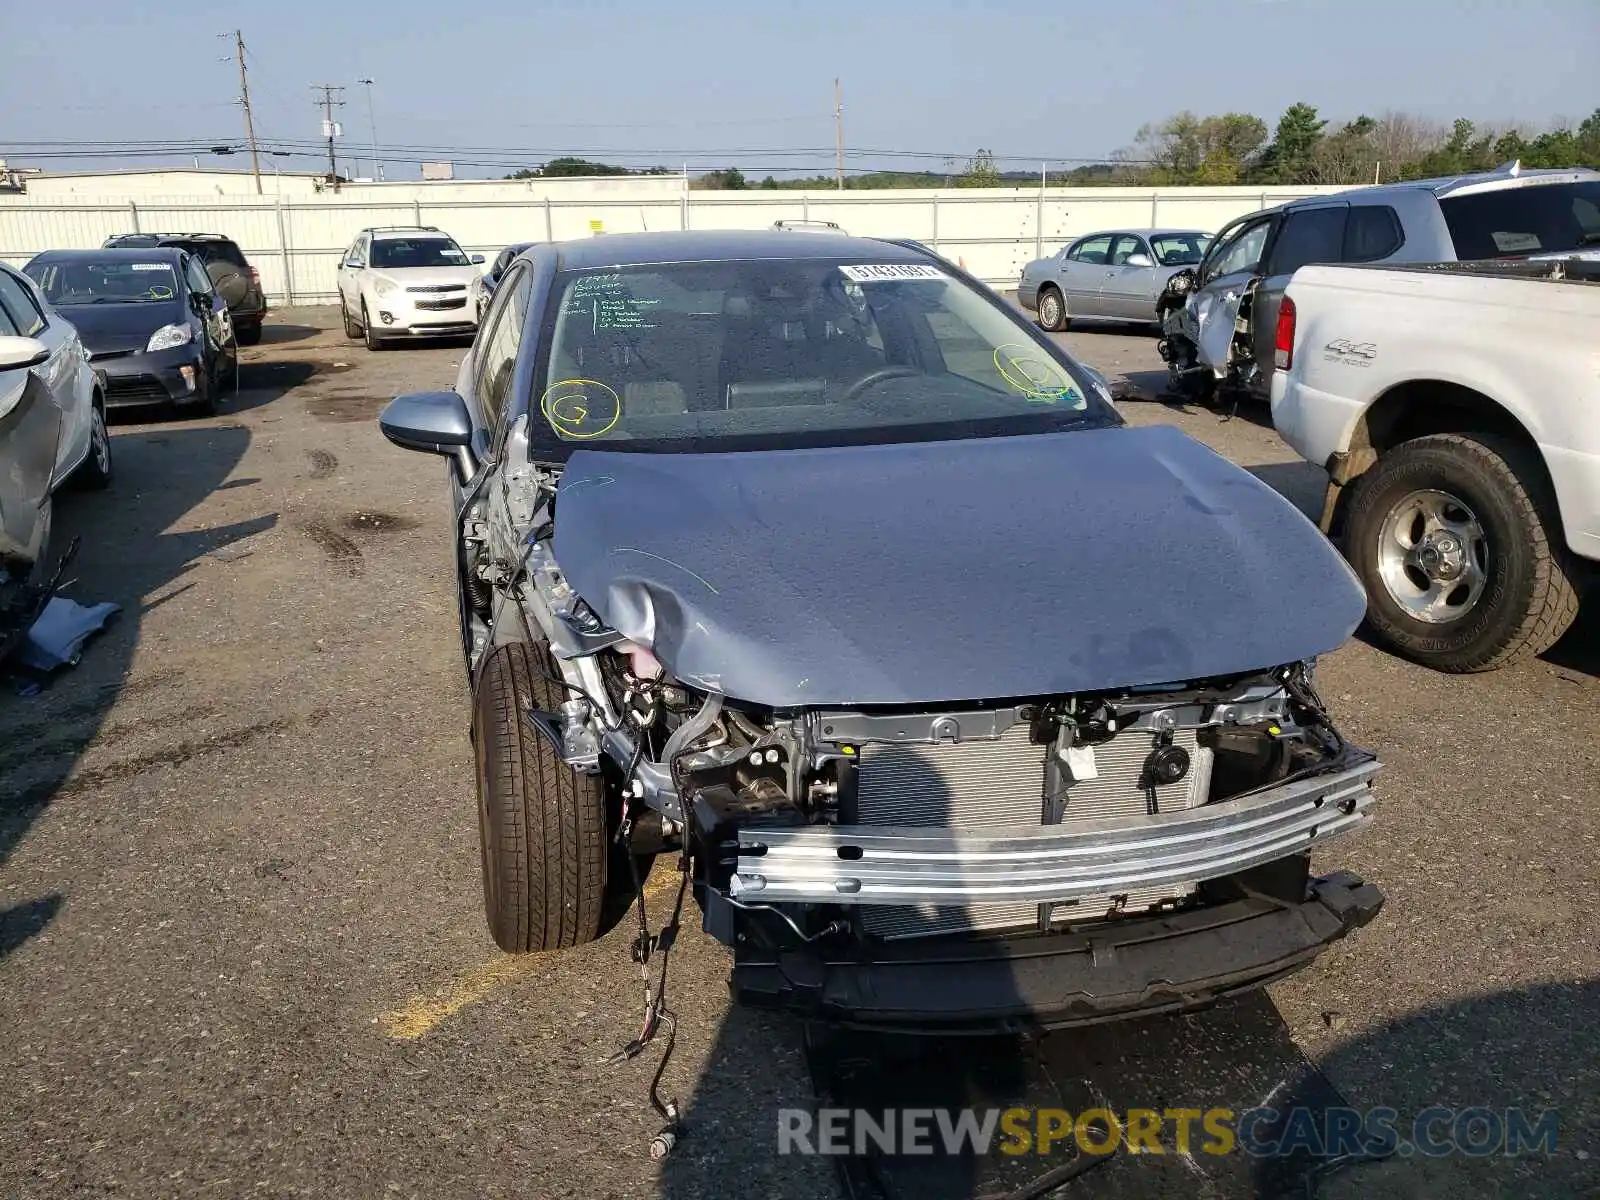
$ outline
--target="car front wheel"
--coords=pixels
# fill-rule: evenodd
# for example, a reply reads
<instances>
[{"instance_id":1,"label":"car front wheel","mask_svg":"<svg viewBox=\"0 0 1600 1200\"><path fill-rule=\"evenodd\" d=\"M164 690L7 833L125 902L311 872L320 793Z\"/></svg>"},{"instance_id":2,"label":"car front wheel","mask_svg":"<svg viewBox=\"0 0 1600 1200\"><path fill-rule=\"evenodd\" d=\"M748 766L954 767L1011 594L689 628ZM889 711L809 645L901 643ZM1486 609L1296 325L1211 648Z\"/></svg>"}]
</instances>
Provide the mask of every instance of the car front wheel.
<instances>
[{"instance_id":1,"label":"car front wheel","mask_svg":"<svg viewBox=\"0 0 1600 1200\"><path fill-rule=\"evenodd\" d=\"M513 642L494 649L483 662L474 691L473 739L475 748L485 909L491 934L502 951L522 953L568 948L594 940L600 932L607 885L609 850L605 790L602 777L573 770L526 715L529 711L558 712L569 694L553 678L559 673L546 647Z\"/></svg>"},{"instance_id":2,"label":"car front wheel","mask_svg":"<svg viewBox=\"0 0 1600 1200\"><path fill-rule=\"evenodd\" d=\"M1037 318L1039 326L1046 331L1058 332L1067 328L1068 320L1064 299L1060 291L1051 285L1040 289L1037 302Z\"/></svg>"},{"instance_id":3,"label":"car front wheel","mask_svg":"<svg viewBox=\"0 0 1600 1200\"><path fill-rule=\"evenodd\" d=\"M102 490L110 486L113 475L112 450L102 406L97 400L92 407L92 413L89 452L75 474L73 481L77 486L91 490Z\"/></svg>"},{"instance_id":4,"label":"car front wheel","mask_svg":"<svg viewBox=\"0 0 1600 1200\"><path fill-rule=\"evenodd\" d=\"M1440 670L1460 673L1490 670L1547 650L1576 619L1578 602L1555 514L1554 498L1536 455L1514 441L1487 434L1441 434L1414 439L1393 449L1355 483L1346 520L1346 552L1367 590L1369 626L1380 638L1411 658Z\"/></svg>"},{"instance_id":5,"label":"car front wheel","mask_svg":"<svg viewBox=\"0 0 1600 1200\"><path fill-rule=\"evenodd\" d=\"M361 321L364 337L365 346L370 351L378 351L383 349L383 341L376 333L366 305L363 300L361 311Z\"/></svg>"}]
</instances>

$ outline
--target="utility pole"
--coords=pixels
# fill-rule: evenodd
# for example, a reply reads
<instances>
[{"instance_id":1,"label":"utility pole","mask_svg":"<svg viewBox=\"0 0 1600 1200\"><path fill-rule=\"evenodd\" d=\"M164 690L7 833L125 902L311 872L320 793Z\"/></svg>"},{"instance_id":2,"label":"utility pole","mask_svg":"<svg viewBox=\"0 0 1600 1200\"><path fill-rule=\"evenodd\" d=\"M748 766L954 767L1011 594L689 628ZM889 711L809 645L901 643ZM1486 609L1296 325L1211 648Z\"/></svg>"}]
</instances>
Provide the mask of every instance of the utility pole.
<instances>
[{"instance_id":1,"label":"utility pole","mask_svg":"<svg viewBox=\"0 0 1600 1200\"><path fill-rule=\"evenodd\" d=\"M842 120L842 98L839 77L834 80L835 103L836 141L836 183L839 190L844 190L844 146Z\"/></svg>"},{"instance_id":2,"label":"utility pole","mask_svg":"<svg viewBox=\"0 0 1600 1200\"><path fill-rule=\"evenodd\" d=\"M245 45L242 38L242 31L236 29L234 37L241 90L240 103L243 109L248 142L250 147L252 158L252 168L257 195L264 193L259 166L259 150L253 123L253 115L248 88L245 58Z\"/></svg>"},{"instance_id":3,"label":"utility pole","mask_svg":"<svg viewBox=\"0 0 1600 1200\"><path fill-rule=\"evenodd\" d=\"M369 116L369 125L371 137L371 150L373 177L375 181L381 181L383 177L383 172L378 160L377 149L377 142L372 87L375 81L370 78L362 78L357 81L365 86L367 97Z\"/></svg>"},{"instance_id":4,"label":"utility pole","mask_svg":"<svg viewBox=\"0 0 1600 1200\"><path fill-rule=\"evenodd\" d=\"M324 134L327 140L329 167L329 184L337 190L338 182L335 148L335 138L339 128L333 119L333 109L344 105L344 100L337 98L346 89L337 85L312 85L312 90L322 92L322 98L314 103L324 109Z\"/></svg>"}]
</instances>

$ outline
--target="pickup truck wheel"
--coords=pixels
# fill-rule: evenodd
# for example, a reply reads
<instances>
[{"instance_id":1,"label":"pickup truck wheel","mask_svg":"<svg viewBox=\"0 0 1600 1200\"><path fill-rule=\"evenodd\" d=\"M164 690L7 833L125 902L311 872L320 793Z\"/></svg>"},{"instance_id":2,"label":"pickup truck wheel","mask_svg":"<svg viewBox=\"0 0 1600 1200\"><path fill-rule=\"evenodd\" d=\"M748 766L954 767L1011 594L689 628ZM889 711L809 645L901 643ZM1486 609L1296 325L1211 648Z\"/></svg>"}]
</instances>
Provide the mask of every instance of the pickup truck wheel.
<instances>
[{"instance_id":1,"label":"pickup truck wheel","mask_svg":"<svg viewBox=\"0 0 1600 1200\"><path fill-rule=\"evenodd\" d=\"M570 696L546 675L559 675L546 647L514 642L497 648L485 658L475 687L473 733L476 763L485 908L491 935L502 951L522 953L568 948L594 940L600 932L610 849L603 778L572 770L523 714L530 708L555 713Z\"/></svg>"},{"instance_id":2,"label":"pickup truck wheel","mask_svg":"<svg viewBox=\"0 0 1600 1200\"><path fill-rule=\"evenodd\" d=\"M1493 669L1546 650L1568 629L1577 614L1578 600L1560 540L1553 496L1534 455L1513 441L1487 434L1420 437L1394 448L1357 481L1350 498L1346 529L1346 553L1368 591L1368 624L1379 637L1409 657L1440 670L1465 673Z\"/></svg>"},{"instance_id":3,"label":"pickup truck wheel","mask_svg":"<svg viewBox=\"0 0 1600 1200\"><path fill-rule=\"evenodd\" d=\"M1044 330L1052 332L1064 331L1067 327L1069 320L1064 299L1061 292L1053 286L1047 285L1039 289L1037 301L1037 323Z\"/></svg>"}]
</instances>

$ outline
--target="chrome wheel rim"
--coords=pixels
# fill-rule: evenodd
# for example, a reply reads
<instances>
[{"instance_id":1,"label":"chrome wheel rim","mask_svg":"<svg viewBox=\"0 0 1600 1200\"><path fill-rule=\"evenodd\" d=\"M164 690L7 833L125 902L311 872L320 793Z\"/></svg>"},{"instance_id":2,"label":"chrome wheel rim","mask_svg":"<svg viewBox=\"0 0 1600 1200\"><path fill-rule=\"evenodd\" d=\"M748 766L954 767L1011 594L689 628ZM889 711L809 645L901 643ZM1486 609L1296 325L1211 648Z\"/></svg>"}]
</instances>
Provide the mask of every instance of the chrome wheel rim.
<instances>
[{"instance_id":1,"label":"chrome wheel rim","mask_svg":"<svg viewBox=\"0 0 1600 1200\"><path fill-rule=\"evenodd\" d=\"M1451 493L1431 489L1409 492L1390 509L1380 528L1377 560L1379 575L1391 599L1410 616L1425 623L1442 624L1460 620L1473 610L1487 583L1488 544L1481 522L1467 504Z\"/></svg>"},{"instance_id":2,"label":"chrome wheel rim","mask_svg":"<svg viewBox=\"0 0 1600 1200\"><path fill-rule=\"evenodd\" d=\"M1054 293L1048 293L1040 299L1040 312L1042 324L1050 325L1056 324L1060 315L1060 302Z\"/></svg>"},{"instance_id":3,"label":"chrome wheel rim","mask_svg":"<svg viewBox=\"0 0 1600 1200\"><path fill-rule=\"evenodd\" d=\"M92 433L92 451L98 471L103 475L108 475L111 469L109 439L103 417L99 411L95 410L93 418Z\"/></svg>"}]
</instances>

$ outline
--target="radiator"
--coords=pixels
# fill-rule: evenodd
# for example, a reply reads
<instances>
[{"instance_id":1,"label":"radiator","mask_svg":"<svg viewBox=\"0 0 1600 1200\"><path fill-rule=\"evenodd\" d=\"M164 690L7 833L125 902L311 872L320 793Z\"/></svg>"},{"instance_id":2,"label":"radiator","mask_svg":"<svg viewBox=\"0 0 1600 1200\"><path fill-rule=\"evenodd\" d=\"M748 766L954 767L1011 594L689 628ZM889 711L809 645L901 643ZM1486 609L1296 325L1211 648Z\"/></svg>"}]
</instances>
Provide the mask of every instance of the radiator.
<instances>
[{"instance_id":1,"label":"radiator","mask_svg":"<svg viewBox=\"0 0 1600 1200\"><path fill-rule=\"evenodd\" d=\"M1016 724L997 741L973 741L937 745L870 743L861 747L857 780L858 822L864 826L943 826L973 830L1043 822L1046 754L1055 748L1031 743L1027 723ZM1068 790L1063 825L1078 820L1135 816L1149 812L1149 791L1138 786L1144 764L1155 743L1152 735L1133 730L1095 747L1098 777L1073 784ZM866 930L877 937L893 939L966 931L1038 928L1040 909L1034 904L989 904L965 906L874 906L861 909ZM1154 789L1159 811L1174 811L1204 804L1209 792L1213 752L1198 746L1193 729L1174 732L1172 741L1191 755L1190 771L1180 782ZM1078 922L1105 917L1115 912L1136 913L1192 893L1193 885L1179 888L1147 889L1115 897L1094 897L1051 908L1052 923Z\"/></svg>"}]
</instances>

